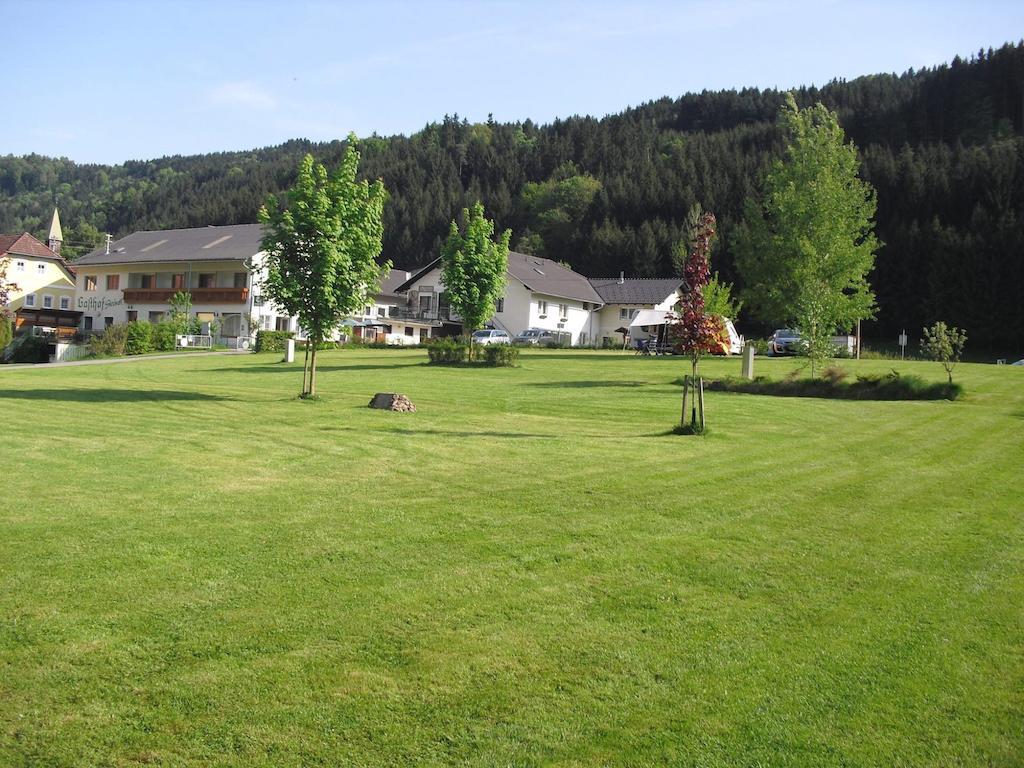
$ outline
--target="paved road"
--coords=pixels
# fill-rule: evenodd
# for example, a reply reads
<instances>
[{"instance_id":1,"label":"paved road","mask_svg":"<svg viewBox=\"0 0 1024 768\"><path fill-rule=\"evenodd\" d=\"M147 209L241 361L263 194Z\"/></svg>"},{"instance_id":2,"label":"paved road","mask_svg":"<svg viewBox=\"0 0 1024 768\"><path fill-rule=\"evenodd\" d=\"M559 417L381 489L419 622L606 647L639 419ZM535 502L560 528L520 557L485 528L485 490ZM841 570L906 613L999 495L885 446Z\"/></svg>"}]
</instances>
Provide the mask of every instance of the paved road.
<instances>
[{"instance_id":1,"label":"paved road","mask_svg":"<svg viewBox=\"0 0 1024 768\"><path fill-rule=\"evenodd\" d=\"M16 364L0 365L0 371L19 369L45 369L57 367L113 364L166 359L178 359L196 356L197 357L219 356L226 355L252 354L251 350L218 350L220 351L175 353L156 355L145 355L83 360L67 362L28 364Z\"/></svg>"}]
</instances>

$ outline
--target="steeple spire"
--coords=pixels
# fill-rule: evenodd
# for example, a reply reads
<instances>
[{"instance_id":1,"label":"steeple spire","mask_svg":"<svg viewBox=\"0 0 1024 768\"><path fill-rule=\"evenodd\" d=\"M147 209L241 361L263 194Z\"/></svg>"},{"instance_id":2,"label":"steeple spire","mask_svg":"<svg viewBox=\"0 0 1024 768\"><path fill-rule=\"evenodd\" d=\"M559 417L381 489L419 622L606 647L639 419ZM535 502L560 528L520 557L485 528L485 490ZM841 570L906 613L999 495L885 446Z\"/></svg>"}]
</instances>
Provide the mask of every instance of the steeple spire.
<instances>
[{"instance_id":1,"label":"steeple spire","mask_svg":"<svg viewBox=\"0 0 1024 768\"><path fill-rule=\"evenodd\" d=\"M63 240L63 235L57 208L55 206L50 226L48 237L47 246L59 256Z\"/></svg>"}]
</instances>

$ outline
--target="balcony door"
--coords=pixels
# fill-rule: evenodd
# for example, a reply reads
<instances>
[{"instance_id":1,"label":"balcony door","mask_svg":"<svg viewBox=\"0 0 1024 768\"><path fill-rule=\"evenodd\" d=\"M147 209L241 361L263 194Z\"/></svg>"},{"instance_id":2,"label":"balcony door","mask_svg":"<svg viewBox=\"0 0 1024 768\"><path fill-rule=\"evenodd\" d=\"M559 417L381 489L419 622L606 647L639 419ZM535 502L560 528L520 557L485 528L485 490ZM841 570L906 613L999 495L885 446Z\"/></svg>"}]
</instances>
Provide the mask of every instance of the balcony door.
<instances>
[{"instance_id":1,"label":"balcony door","mask_svg":"<svg viewBox=\"0 0 1024 768\"><path fill-rule=\"evenodd\" d=\"M433 307L433 295L429 294L421 294L419 297L419 313L424 317L431 318Z\"/></svg>"}]
</instances>

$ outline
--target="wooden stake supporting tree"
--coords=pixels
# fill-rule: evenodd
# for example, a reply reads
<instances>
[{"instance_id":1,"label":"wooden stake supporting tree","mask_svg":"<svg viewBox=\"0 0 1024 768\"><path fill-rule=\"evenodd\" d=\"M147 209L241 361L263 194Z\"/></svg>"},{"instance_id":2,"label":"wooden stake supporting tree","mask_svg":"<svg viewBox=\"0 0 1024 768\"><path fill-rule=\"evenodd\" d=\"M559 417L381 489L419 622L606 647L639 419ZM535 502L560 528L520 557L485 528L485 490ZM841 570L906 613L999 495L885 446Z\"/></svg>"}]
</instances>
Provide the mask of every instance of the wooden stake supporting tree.
<instances>
[{"instance_id":1,"label":"wooden stake supporting tree","mask_svg":"<svg viewBox=\"0 0 1024 768\"><path fill-rule=\"evenodd\" d=\"M711 241L714 236L716 220L713 214L705 213L701 218L694 237L694 245L687 257L683 268L684 294L673 321L669 326L669 334L676 351L689 357L692 365L691 375L684 377L680 430L690 433L704 433L706 426L703 386L703 380L697 375L701 355L713 351L719 343L723 329L721 319L706 312L703 289L710 279L709 253Z\"/></svg>"}]
</instances>

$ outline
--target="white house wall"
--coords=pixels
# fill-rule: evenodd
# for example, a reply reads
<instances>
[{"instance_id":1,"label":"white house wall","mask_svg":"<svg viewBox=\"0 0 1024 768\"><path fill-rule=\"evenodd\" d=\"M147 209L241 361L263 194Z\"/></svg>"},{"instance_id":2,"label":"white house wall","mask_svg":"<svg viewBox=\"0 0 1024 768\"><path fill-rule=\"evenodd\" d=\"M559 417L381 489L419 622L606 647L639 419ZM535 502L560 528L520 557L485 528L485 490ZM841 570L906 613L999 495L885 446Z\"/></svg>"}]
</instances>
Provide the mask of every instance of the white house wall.
<instances>
[{"instance_id":1,"label":"white house wall","mask_svg":"<svg viewBox=\"0 0 1024 768\"><path fill-rule=\"evenodd\" d=\"M605 338L611 339L613 343L621 343L623 336L615 331L618 327L629 327L631 320L640 309L653 309L667 311L673 309L679 298L677 293L672 293L658 304L618 303L604 305L597 314L597 342L600 343ZM645 338L649 335L635 328L632 337L637 338ZM622 318L622 310L626 310L627 318Z\"/></svg>"},{"instance_id":2,"label":"white house wall","mask_svg":"<svg viewBox=\"0 0 1024 768\"><path fill-rule=\"evenodd\" d=\"M529 290L517 279L508 276L505 292L502 311L494 313L493 323L513 336L529 328L537 328L568 333L573 345L593 343L597 326L596 312L585 308L582 301L535 293ZM416 309L419 305L419 297L422 285L432 287L435 298L444 290L440 268L434 268L422 276L409 286L410 307ZM559 305L567 305L568 311L564 323L558 313ZM539 301L547 301L548 312L545 317L541 317Z\"/></svg>"},{"instance_id":3,"label":"white house wall","mask_svg":"<svg viewBox=\"0 0 1024 768\"><path fill-rule=\"evenodd\" d=\"M584 302L577 300L536 293L531 293L529 320L529 327L570 334L572 345L590 344L593 339L593 330L597 327L592 316L596 313L589 309L584 309ZM546 303L546 313L542 314L541 310L542 302ZM561 312L560 305L566 308L565 315Z\"/></svg>"}]
</instances>

